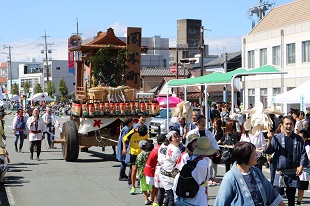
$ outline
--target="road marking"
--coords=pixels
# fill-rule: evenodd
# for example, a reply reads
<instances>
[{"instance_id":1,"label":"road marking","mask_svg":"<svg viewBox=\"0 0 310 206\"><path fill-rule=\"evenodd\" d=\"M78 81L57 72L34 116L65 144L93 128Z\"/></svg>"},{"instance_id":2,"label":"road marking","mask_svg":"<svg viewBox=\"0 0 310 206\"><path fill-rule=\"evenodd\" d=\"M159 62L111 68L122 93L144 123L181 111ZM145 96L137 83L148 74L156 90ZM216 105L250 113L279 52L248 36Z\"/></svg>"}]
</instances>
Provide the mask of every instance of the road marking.
<instances>
[{"instance_id":1,"label":"road marking","mask_svg":"<svg viewBox=\"0 0 310 206\"><path fill-rule=\"evenodd\" d=\"M6 191L9 203L11 204L9 205L16 205L16 202L14 200L13 194L10 187L6 187Z\"/></svg>"}]
</instances>

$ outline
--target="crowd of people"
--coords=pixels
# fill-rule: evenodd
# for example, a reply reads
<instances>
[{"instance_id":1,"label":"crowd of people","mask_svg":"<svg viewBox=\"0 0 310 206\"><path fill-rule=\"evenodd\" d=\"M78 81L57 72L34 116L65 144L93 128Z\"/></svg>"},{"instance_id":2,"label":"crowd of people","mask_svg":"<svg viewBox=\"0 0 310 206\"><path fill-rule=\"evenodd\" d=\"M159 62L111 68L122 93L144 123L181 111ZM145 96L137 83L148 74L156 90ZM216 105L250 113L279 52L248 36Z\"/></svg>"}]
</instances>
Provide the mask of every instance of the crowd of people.
<instances>
[{"instance_id":1,"label":"crowd of people","mask_svg":"<svg viewBox=\"0 0 310 206\"><path fill-rule=\"evenodd\" d=\"M30 107L26 109L18 108L12 120L11 125L12 131L15 137L14 145L16 153L17 152L23 153L24 142L25 138L29 140L30 159L33 160L34 151L36 154L36 159L40 162L41 147L43 139L46 139L50 149L55 149L53 142L55 135L55 128L60 127L60 123L57 120L57 118L53 112L51 107L45 107L44 114L40 115L40 108L32 108ZM8 163L10 163L8 152L6 149L6 136L4 132L4 121L3 119L6 114L3 108L0 108L0 184L4 184L4 179L6 172L8 169Z\"/></svg>"},{"instance_id":2,"label":"crowd of people","mask_svg":"<svg viewBox=\"0 0 310 206\"><path fill-rule=\"evenodd\" d=\"M119 181L128 181L130 188L130 194L136 194L138 186L145 199L145 205L195 205L199 206L208 205L208 191L214 186L220 186L214 205L284 205L283 197L287 198L288 205L301 205L304 191L308 189L310 176L304 169L309 166L310 148L308 141L309 135L308 126L310 122L309 115L297 110L293 110L285 116L269 115L273 120L273 126L266 131L260 131L252 132L253 126L248 116L240 113L242 108L234 108L234 115L232 115L230 107L226 105L212 105L210 122L212 123L210 129L205 128L208 121L205 116L194 111L191 119L188 123L183 117L178 119L178 124L170 130L168 134L161 134L156 137L156 142L148 140L147 131L145 124L145 116L141 115L138 122L135 126L132 118L126 118L119 138L117 158L121 163ZM190 170L189 174L198 186L183 186L186 170ZM217 172L218 164L224 164L226 171L224 178L219 178ZM268 163L270 170L270 181L262 174L262 167ZM127 177L126 172L127 163L131 167ZM187 193L183 191L191 187ZM297 199L294 199L297 191Z\"/></svg>"}]
</instances>

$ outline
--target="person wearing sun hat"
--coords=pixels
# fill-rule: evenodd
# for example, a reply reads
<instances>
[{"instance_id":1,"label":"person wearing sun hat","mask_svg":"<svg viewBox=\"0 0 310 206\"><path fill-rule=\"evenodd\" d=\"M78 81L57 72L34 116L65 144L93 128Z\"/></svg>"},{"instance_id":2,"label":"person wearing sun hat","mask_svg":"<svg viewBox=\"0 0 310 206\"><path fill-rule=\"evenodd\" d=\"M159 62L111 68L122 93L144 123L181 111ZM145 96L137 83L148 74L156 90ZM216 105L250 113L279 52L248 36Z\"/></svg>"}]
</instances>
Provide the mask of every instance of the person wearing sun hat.
<instances>
[{"instance_id":1,"label":"person wearing sun hat","mask_svg":"<svg viewBox=\"0 0 310 206\"><path fill-rule=\"evenodd\" d=\"M195 197L193 198L185 198L179 197L179 205L191 205L208 206L208 196L206 190L207 192L207 181L210 177L210 173L209 166L211 163L211 159L208 157L215 153L216 153L217 149L212 146L209 138L205 136L200 136L197 140L193 154L190 158L190 160L194 160L197 159L198 161L195 168L192 172L192 175L196 182L200 185L197 193ZM175 183L174 187L174 192L176 189L176 184ZM179 181L177 180L178 176L177 175L175 182Z\"/></svg>"}]
</instances>

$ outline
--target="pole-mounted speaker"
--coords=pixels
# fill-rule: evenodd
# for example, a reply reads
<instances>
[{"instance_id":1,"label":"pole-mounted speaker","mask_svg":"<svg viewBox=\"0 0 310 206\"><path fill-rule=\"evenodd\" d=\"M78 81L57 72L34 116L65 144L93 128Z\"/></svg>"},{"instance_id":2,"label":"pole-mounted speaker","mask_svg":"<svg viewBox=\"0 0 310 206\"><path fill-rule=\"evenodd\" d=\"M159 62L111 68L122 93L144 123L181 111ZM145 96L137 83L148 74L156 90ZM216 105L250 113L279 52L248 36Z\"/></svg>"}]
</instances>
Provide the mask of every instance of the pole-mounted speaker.
<instances>
[{"instance_id":1,"label":"pole-mounted speaker","mask_svg":"<svg viewBox=\"0 0 310 206\"><path fill-rule=\"evenodd\" d=\"M82 44L82 40L80 36L78 35L72 35L70 38L69 43L70 41L70 46L71 48L74 47L80 46Z\"/></svg>"}]
</instances>

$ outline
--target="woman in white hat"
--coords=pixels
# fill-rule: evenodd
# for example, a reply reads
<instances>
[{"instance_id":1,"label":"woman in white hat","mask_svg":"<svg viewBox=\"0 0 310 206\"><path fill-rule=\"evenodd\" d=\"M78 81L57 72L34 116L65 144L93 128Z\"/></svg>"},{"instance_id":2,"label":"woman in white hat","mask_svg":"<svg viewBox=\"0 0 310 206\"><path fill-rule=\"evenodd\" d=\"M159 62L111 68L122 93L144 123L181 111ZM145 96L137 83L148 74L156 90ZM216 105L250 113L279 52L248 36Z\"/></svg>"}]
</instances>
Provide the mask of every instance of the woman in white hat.
<instances>
[{"instance_id":1,"label":"woman in white hat","mask_svg":"<svg viewBox=\"0 0 310 206\"><path fill-rule=\"evenodd\" d=\"M164 159L162 164L160 170L159 178L164 189L165 189L166 195L166 205L170 206L174 206L174 196L172 188L173 186L174 180L176 173L174 172L178 170L175 166L177 161L181 155L181 151L179 147L181 140L179 135L178 132L174 131L170 131L167 135L167 139L168 139L170 143L167 148L167 152Z\"/></svg>"},{"instance_id":2,"label":"woman in white hat","mask_svg":"<svg viewBox=\"0 0 310 206\"><path fill-rule=\"evenodd\" d=\"M256 150L261 150L265 149L266 145L266 142L264 136L262 132L259 132L255 134L250 133L252 132L252 127L250 119L247 119L244 123L244 132L241 136L240 142L251 142L256 148ZM258 157L261 156L262 152L258 151L257 152ZM259 168L262 169L262 165L255 165Z\"/></svg>"},{"instance_id":3,"label":"woman in white hat","mask_svg":"<svg viewBox=\"0 0 310 206\"><path fill-rule=\"evenodd\" d=\"M190 159L191 160L197 161L196 167L195 168L192 172L192 176L199 185L199 189L195 197L193 198L187 198L179 197L179 205L183 205L204 206L208 206L207 182L207 181L210 177L210 169L209 165L211 164L211 159L207 156L210 156L217 152L217 148L216 150L211 144L209 138L205 136L200 136L197 140L193 154ZM176 179L175 183L174 190L176 190L178 179Z\"/></svg>"}]
</instances>

